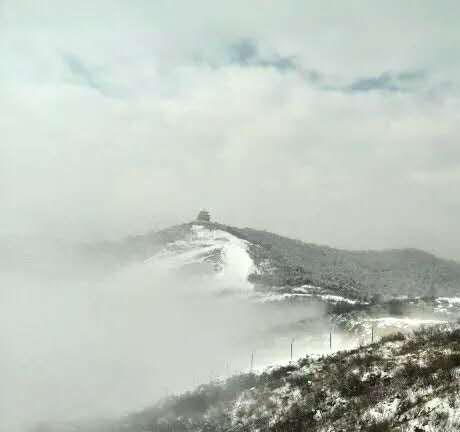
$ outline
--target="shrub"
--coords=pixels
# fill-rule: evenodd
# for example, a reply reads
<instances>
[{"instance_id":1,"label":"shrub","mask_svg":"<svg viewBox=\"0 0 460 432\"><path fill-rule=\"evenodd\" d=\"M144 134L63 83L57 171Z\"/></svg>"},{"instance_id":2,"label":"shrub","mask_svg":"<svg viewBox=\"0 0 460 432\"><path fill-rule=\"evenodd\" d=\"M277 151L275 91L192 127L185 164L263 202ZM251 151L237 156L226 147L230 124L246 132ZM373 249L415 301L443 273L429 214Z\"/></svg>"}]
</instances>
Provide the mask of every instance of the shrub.
<instances>
[{"instance_id":1,"label":"shrub","mask_svg":"<svg viewBox=\"0 0 460 432\"><path fill-rule=\"evenodd\" d=\"M390 432L393 430L391 426L391 423L387 420L382 420L384 421L379 421L372 424L368 426L364 429L364 431L369 432Z\"/></svg>"},{"instance_id":2,"label":"shrub","mask_svg":"<svg viewBox=\"0 0 460 432\"><path fill-rule=\"evenodd\" d=\"M410 384L416 382L419 378L423 376L427 373L426 369L422 367L418 364L410 361L405 363L401 369L397 372L396 376L403 378Z\"/></svg>"},{"instance_id":3,"label":"shrub","mask_svg":"<svg viewBox=\"0 0 460 432\"><path fill-rule=\"evenodd\" d=\"M351 357L350 361L350 365L354 365L362 367L369 368L372 364L376 363L380 363L383 362L383 357L380 355L372 353L368 353L364 352L366 353L361 353L355 356Z\"/></svg>"},{"instance_id":4,"label":"shrub","mask_svg":"<svg viewBox=\"0 0 460 432\"><path fill-rule=\"evenodd\" d=\"M297 374L293 375L289 375L286 380L290 384L295 387L303 387L307 385L308 379L308 375L302 374Z\"/></svg>"},{"instance_id":5,"label":"shrub","mask_svg":"<svg viewBox=\"0 0 460 432\"><path fill-rule=\"evenodd\" d=\"M443 370L456 368L456 367L460 366L460 353L451 353L446 355L442 354L437 355L429 361L428 366L429 367L434 370L442 369Z\"/></svg>"},{"instance_id":6,"label":"shrub","mask_svg":"<svg viewBox=\"0 0 460 432\"><path fill-rule=\"evenodd\" d=\"M395 332L397 333L390 334L382 337L380 340L381 343L393 342L400 341L404 341L406 338L404 334L400 332Z\"/></svg>"},{"instance_id":7,"label":"shrub","mask_svg":"<svg viewBox=\"0 0 460 432\"><path fill-rule=\"evenodd\" d=\"M342 396L348 397L359 396L365 393L368 388L368 384L362 382L360 377L353 373L349 373L344 376L342 381L339 384L339 390Z\"/></svg>"}]
</instances>

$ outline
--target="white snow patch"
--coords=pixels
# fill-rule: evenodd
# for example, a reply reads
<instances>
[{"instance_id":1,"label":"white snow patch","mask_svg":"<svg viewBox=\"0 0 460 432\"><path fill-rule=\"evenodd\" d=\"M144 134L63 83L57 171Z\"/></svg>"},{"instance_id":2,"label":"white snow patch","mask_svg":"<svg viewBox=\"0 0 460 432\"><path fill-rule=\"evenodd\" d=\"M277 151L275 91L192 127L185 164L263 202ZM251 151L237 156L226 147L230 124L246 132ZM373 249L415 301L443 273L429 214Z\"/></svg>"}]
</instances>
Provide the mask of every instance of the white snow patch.
<instances>
[{"instance_id":1,"label":"white snow patch","mask_svg":"<svg viewBox=\"0 0 460 432\"><path fill-rule=\"evenodd\" d=\"M292 288L291 292L282 292L258 293L259 301L264 302L271 302L282 301L291 298L303 298L310 297L314 299L329 303L339 303L341 302L351 304L365 304L367 303L351 299L342 296L326 293L325 294L323 288L310 285L303 285L303 286Z\"/></svg>"},{"instance_id":2,"label":"white snow patch","mask_svg":"<svg viewBox=\"0 0 460 432\"><path fill-rule=\"evenodd\" d=\"M317 286L309 285L306 284L299 287L294 288L293 291L306 294L312 295L312 294L320 292L322 289L322 288Z\"/></svg>"},{"instance_id":3,"label":"white snow patch","mask_svg":"<svg viewBox=\"0 0 460 432\"><path fill-rule=\"evenodd\" d=\"M324 300L334 302L334 303L343 302L351 304L355 304L360 303L356 300L354 300L346 298L341 296L327 294L318 296Z\"/></svg>"},{"instance_id":4,"label":"white snow patch","mask_svg":"<svg viewBox=\"0 0 460 432\"><path fill-rule=\"evenodd\" d=\"M449 305L457 304L460 305L460 297L438 297L437 300L449 303Z\"/></svg>"},{"instance_id":5,"label":"white snow patch","mask_svg":"<svg viewBox=\"0 0 460 432\"><path fill-rule=\"evenodd\" d=\"M406 317L399 318L395 317L384 317L380 318L367 319L367 322L374 323L379 328L392 327L401 328L399 329L416 328L425 325L431 326L429 325L444 324L448 322L444 320L428 319L421 319Z\"/></svg>"},{"instance_id":6,"label":"white snow patch","mask_svg":"<svg viewBox=\"0 0 460 432\"><path fill-rule=\"evenodd\" d=\"M253 286L248 280L248 276L255 271L256 267L248 252L248 242L237 237L225 231L212 229L199 225L192 225L190 235L185 239L169 243L164 249L147 260L148 263L157 263L169 269L179 269L195 265L200 266L200 275L210 276L218 280L222 288L229 289L252 290Z\"/></svg>"},{"instance_id":7,"label":"white snow patch","mask_svg":"<svg viewBox=\"0 0 460 432\"><path fill-rule=\"evenodd\" d=\"M312 297L312 295L310 294L277 293L255 293L255 300L261 302L261 303L276 302L283 301L290 298Z\"/></svg>"},{"instance_id":8,"label":"white snow patch","mask_svg":"<svg viewBox=\"0 0 460 432\"><path fill-rule=\"evenodd\" d=\"M409 430L413 430L417 427L425 431L432 431L457 432L460 427L460 413L458 396L455 396L450 400L440 397L435 397L428 401L411 414L415 416L407 424Z\"/></svg>"},{"instance_id":9,"label":"white snow patch","mask_svg":"<svg viewBox=\"0 0 460 432\"><path fill-rule=\"evenodd\" d=\"M369 409L363 416L364 419L369 421L370 420L382 421L387 420L393 418L397 411L400 402L399 398L396 398L392 400L387 400L378 403Z\"/></svg>"}]
</instances>

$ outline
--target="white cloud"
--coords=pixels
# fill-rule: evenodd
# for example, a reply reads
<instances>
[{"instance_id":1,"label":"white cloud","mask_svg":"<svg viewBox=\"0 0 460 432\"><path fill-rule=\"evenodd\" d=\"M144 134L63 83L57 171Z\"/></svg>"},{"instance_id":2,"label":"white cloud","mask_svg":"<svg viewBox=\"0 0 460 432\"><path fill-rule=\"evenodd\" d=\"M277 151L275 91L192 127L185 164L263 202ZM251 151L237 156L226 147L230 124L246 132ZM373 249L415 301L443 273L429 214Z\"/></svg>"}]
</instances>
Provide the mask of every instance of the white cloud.
<instances>
[{"instance_id":1,"label":"white cloud","mask_svg":"<svg viewBox=\"0 0 460 432\"><path fill-rule=\"evenodd\" d=\"M137 1L47 2L45 6L29 1L4 1L1 36L0 101L2 222L3 233L39 231L73 237L116 237L191 218L199 207L209 206L223 222L265 228L308 240L344 247L392 247L410 245L432 249L444 255L460 256L451 241L453 233L432 239L438 225L459 217L448 185L456 182L460 158L455 146L459 135L457 79L458 63L449 51L458 41L452 12L427 1L411 10L391 2L374 9L367 1L331 7L314 2L266 2L262 9L259 3L236 2L224 7L208 1L190 3ZM420 84L411 85L410 92L372 91L356 94L340 90L359 80L423 70ZM229 47L243 39L253 40L263 60L243 65L229 63ZM295 69L281 70L269 64L275 58L294 58L300 70L317 70L322 83L310 82ZM78 59L79 78L67 60ZM442 174L448 165L449 176Z\"/></svg>"}]
</instances>

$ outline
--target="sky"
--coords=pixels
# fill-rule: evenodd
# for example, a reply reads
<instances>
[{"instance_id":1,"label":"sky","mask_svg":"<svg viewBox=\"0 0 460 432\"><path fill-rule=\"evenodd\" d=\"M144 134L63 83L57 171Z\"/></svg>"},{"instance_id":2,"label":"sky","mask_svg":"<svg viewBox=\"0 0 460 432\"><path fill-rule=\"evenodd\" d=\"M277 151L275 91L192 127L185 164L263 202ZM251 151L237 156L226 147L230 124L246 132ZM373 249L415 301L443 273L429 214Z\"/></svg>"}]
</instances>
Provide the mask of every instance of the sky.
<instances>
[{"instance_id":1,"label":"sky","mask_svg":"<svg viewBox=\"0 0 460 432\"><path fill-rule=\"evenodd\" d=\"M119 0L0 0L0 236L34 235L75 240L115 239L191 220L203 206L221 223L264 229L315 243L354 249L420 247L448 258L460 259L460 202L457 191L460 185L460 69L458 20L460 5L455 1L353 1L341 2L294 0L175 1Z\"/></svg>"}]
</instances>

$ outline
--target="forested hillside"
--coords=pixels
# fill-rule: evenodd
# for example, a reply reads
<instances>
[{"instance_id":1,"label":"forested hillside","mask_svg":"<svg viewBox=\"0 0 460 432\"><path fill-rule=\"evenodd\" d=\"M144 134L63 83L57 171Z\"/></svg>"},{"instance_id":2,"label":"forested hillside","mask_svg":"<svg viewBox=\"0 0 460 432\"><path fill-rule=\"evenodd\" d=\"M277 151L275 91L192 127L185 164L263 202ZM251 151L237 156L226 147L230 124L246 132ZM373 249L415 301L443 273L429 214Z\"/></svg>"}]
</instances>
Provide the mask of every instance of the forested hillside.
<instances>
[{"instance_id":1,"label":"forested hillside","mask_svg":"<svg viewBox=\"0 0 460 432\"><path fill-rule=\"evenodd\" d=\"M348 251L309 243L280 236L269 232L246 228L237 228L216 223L203 223L208 229L225 231L248 242L248 250L257 268L249 277L258 289L268 289L286 286L299 286L305 284L310 284L333 289L343 294L368 297L377 296L387 297L404 295L415 296L456 296L460 291L460 263L438 258L431 254L415 249L410 249L375 251ZM190 232L193 222L126 239L120 242L87 246L85 250L118 265L129 261L144 260L161 251L168 243L186 239Z\"/></svg>"}]
</instances>

